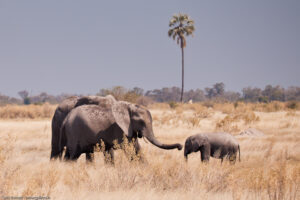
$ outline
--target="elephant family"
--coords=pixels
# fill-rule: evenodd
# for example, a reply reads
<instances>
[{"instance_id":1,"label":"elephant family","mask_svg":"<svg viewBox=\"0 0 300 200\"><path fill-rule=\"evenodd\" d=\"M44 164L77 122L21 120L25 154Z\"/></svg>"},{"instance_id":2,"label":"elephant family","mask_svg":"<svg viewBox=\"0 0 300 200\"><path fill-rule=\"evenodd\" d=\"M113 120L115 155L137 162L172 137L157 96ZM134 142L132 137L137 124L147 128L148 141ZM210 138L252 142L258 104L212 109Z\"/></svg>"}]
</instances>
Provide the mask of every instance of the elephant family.
<instances>
[{"instance_id":1,"label":"elephant family","mask_svg":"<svg viewBox=\"0 0 300 200\"><path fill-rule=\"evenodd\" d=\"M223 160L223 158L227 158L230 161L235 163L237 154L237 151L239 151L239 162L240 160L240 147L238 142L231 134L227 133L199 133L201 134L196 134L191 136L186 139L185 143L184 152L184 157L186 158L186 162L188 158L188 154L200 151L201 157L201 161L209 161L210 156L212 157L221 159L221 163Z\"/></svg>"},{"instance_id":2,"label":"elephant family","mask_svg":"<svg viewBox=\"0 0 300 200\"><path fill-rule=\"evenodd\" d=\"M116 141L120 145L126 137L129 142L135 142L134 146L137 154L139 150L139 145L136 144L138 138L144 137L154 145L163 149L175 149L182 150L182 145L177 143L175 144L164 144L157 140L153 133L152 124L152 118L150 112L145 108L141 106L122 101L119 101L111 105L102 106L92 105L83 105L72 110L68 115L63 123L61 131L61 135L66 135L67 146L65 157L66 160L77 160L82 153L92 153L95 145L101 141L103 141L105 148L105 153L109 154L112 163L114 159L113 151Z\"/></svg>"},{"instance_id":3,"label":"elephant family","mask_svg":"<svg viewBox=\"0 0 300 200\"><path fill-rule=\"evenodd\" d=\"M52 119L52 131L51 148L51 152L50 159L52 159L61 158L62 154L62 148L63 149L66 143L64 136L60 136L60 130L63 122L65 118L69 113L70 111L76 107L83 105L89 104L93 104L101 106L106 106L106 105L115 103L116 101L114 97L110 95L108 95L104 97L96 96L87 96L81 97L73 96L66 99L60 104L58 106L55 111L54 115ZM59 143L59 139L61 138L61 148L60 150Z\"/></svg>"}]
</instances>

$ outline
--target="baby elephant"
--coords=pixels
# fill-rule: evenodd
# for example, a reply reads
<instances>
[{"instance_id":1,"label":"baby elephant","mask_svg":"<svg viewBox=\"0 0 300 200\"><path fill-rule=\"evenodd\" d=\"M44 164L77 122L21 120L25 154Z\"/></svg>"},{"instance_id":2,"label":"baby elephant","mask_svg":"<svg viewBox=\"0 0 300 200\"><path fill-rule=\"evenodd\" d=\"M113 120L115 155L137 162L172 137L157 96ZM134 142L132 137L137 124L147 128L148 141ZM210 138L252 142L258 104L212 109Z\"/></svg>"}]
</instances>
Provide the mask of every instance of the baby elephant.
<instances>
[{"instance_id":1,"label":"baby elephant","mask_svg":"<svg viewBox=\"0 0 300 200\"><path fill-rule=\"evenodd\" d=\"M237 154L237 151L239 151L239 162L240 160L240 147L238 142L231 134L227 133L201 133L199 134L193 135L187 138L185 143L184 152L184 156L187 162L187 160L190 153L200 151L201 155L201 161L209 161L210 156L212 157L221 159L221 163L222 162L224 157L228 159L230 162L235 163Z\"/></svg>"}]
</instances>

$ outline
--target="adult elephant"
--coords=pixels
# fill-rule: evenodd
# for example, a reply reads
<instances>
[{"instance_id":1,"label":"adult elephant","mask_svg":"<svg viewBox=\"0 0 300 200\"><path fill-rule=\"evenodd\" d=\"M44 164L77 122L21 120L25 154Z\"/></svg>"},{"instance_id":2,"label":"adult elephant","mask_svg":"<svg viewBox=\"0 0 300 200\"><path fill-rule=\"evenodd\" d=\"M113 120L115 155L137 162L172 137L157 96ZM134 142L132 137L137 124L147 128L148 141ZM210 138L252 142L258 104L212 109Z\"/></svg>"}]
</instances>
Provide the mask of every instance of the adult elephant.
<instances>
[{"instance_id":1,"label":"adult elephant","mask_svg":"<svg viewBox=\"0 0 300 200\"><path fill-rule=\"evenodd\" d=\"M188 154L200 151L201 157L201 161L209 161L209 158L212 157L216 158L221 159L221 163L223 160L223 158L227 158L230 162L236 162L237 152L239 152L239 161L240 159L240 147L238 142L232 135L228 133L221 132L219 133L202 133L193 135L187 138L185 143L184 152L184 156L187 160L188 158Z\"/></svg>"},{"instance_id":2,"label":"adult elephant","mask_svg":"<svg viewBox=\"0 0 300 200\"><path fill-rule=\"evenodd\" d=\"M71 111L66 118L62 126L61 135L65 135L67 142L66 146L67 146L65 157L66 160L77 160L82 153L92 153L95 145L101 141L103 141L105 148L105 153L109 154L112 163L114 159L113 150L115 146L115 142L121 144L124 138L127 138L129 142L137 141L138 137L144 137L154 145L163 149L175 149L182 150L182 145L177 143L175 144L164 144L157 140L153 133L152 124L152 118L150 112L145 108L137 105L122 101L119 101L114 104L105 106L89 105L84 105L76 108ZM135 151L138 152L139 150L137 146L135 146Z\"/></svg>"},{"instance_id":3,"label":"adult elephant","mask_svg":"<svg viewBox=\"0 0 300 200\"><path fill-rule=\"evenodd\" d=\"M108 95L104 97L96 96L87 96L81 97L73 96L66 99L60 104L58 106L55 111L54 115L52 119L52 131L51 148L51 152L50 159L55 159L62 156L63 149L66 143L65 137L64 136L60 136L60 130L63 122L65 118L69 113L70 111L76 107L83 105L89 104L93 104L101 106L104 106L115 103L116 101L114 97L110 95ZM59 141L61 137L61 147L59 147Z\"/></svg>"}]
</instances>

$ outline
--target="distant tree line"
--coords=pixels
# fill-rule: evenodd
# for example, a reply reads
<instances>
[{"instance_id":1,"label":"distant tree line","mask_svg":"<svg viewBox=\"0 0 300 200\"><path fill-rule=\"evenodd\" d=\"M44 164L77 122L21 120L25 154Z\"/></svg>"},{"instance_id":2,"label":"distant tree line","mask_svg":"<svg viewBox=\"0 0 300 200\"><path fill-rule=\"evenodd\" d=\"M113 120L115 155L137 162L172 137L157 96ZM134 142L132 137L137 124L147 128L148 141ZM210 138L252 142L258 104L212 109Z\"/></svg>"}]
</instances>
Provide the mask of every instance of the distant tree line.
<instances>
[{"instance_id":1,"label":"distant tree line","mask_svg":"<svg viewBox=\"0 0 300 200\"><path fill-rule=\"evenodd\" d=\"M266 85L264 89L262 89L255 87L247 87L242 89L242 93L231 91L226 91L224 82L214 84L212 87L208 87L203 90L199 89L185 91L183 97L184 102L190 102L188 101L197 102L207 101L230 102L242 101L249 102L262 102L266 103L272 101L300 101L300 87L293 86L286 89L279 86ZM145 92L142 88L136 87L132 89L127 89L121 86L117 86L115 87L106 89L102 89L95 95L104 96L109 94L113 95L116 99L128 101L144 105L147 105L153 102L179 102L181 97L181 89L178 87L166 87L159 89L150 90ZM46 102L53 104L57 104L61 102L66 98L74 95L72 94L50 95L45 92L32 96L29 95L28 91L24 90L18 93L21 99L11 97L0 94L0 105L13 104L42 104Z\"/></svg>"},{"instance_id":2,"label":"distant tree line","mask_svg":"<svg viewBox=\"0 0 300 200\"><path fill-rule=\"evenodd\" d=\"M19 99L7 96L0 94L0 107L1 105L12 104L20 104L23 102Z\"/></svg>"},{"instance_id":3,"label":"distant tree line","mask_svg":"<svg viewBox=\"0 0 300 200\"><path fill-rule=\"evenodd\" d=\"M267 85L263 90L259 88L250 88L252 87L243 88L242 92L243 94L242 99L249 102L255 102L259 101L260 102L281 101L290 101L295 100L299 101L300 99L300 87L290 87L286 89L282 88L283 87L277 86Z\"/></svg>"},{"instance_id":4,"label":"distant tree line","mask_svg":"<svg viewBox=\"0 0 300 200\"><path fill-rule=\"evenodd\" d=\"M225 91L225 84L221 82L222 83L215 83L212 87L208 87L203 90L199 89L186 91L184 94L184 101L186 102L191 100L194 102L205 101L209 100L218 101L226 101L233 102L237 101L254 102L264 102L266 103L272 101L291 101L293 100L300 101L300 87L295 87L295 86L285 89L280 86L267 85L264 89L248 87L242 89L242 93L231 91ZM173 87L171 88L166 88L151 90L146 92L145 96L151 97L154 101L161 102L175 101L179 101L179 97L180 89L177 87Z\"/></svg>"},{"instance_id":5,"label":"distant tree line","mask_svg":"<svg viewBox=\"0 0 300 200\"><path fill-rule=\"evenodd\" d=\"M0 105L13 104L22 104L26 105L33 104L42 104L46 102L50 103L51 104L57 104L61 102L68 97L73 96L75 95L71 94L67 94L55 95L50 95L45 92L43 92L37 95L30 96L28 91L25 90L18 92L18 96L19 95L21 99L7 96L5 95L1 95L0 93Z\"/></svg>"}]
</instances>

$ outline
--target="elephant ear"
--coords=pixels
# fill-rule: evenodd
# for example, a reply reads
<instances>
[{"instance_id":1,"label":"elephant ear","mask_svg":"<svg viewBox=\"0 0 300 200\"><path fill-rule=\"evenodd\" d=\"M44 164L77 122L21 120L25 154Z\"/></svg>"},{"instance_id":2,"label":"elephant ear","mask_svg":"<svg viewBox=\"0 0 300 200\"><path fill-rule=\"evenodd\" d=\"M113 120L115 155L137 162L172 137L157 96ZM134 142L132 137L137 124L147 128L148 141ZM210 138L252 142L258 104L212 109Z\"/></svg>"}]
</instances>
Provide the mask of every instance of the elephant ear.
<instances>
[{"instance_id":1,"label":"elephant ear","mask_svg":"<svg viewBox=\"0 0 300 200\"><path fill-rule=\"evenodd\" d=\"M130 115L129 103L124 102L120 101L112 105L112 112L116 122L118 125L122 130L126 136L131 137L132 137L132 131Z\"/></svg>"}]
</instances>

